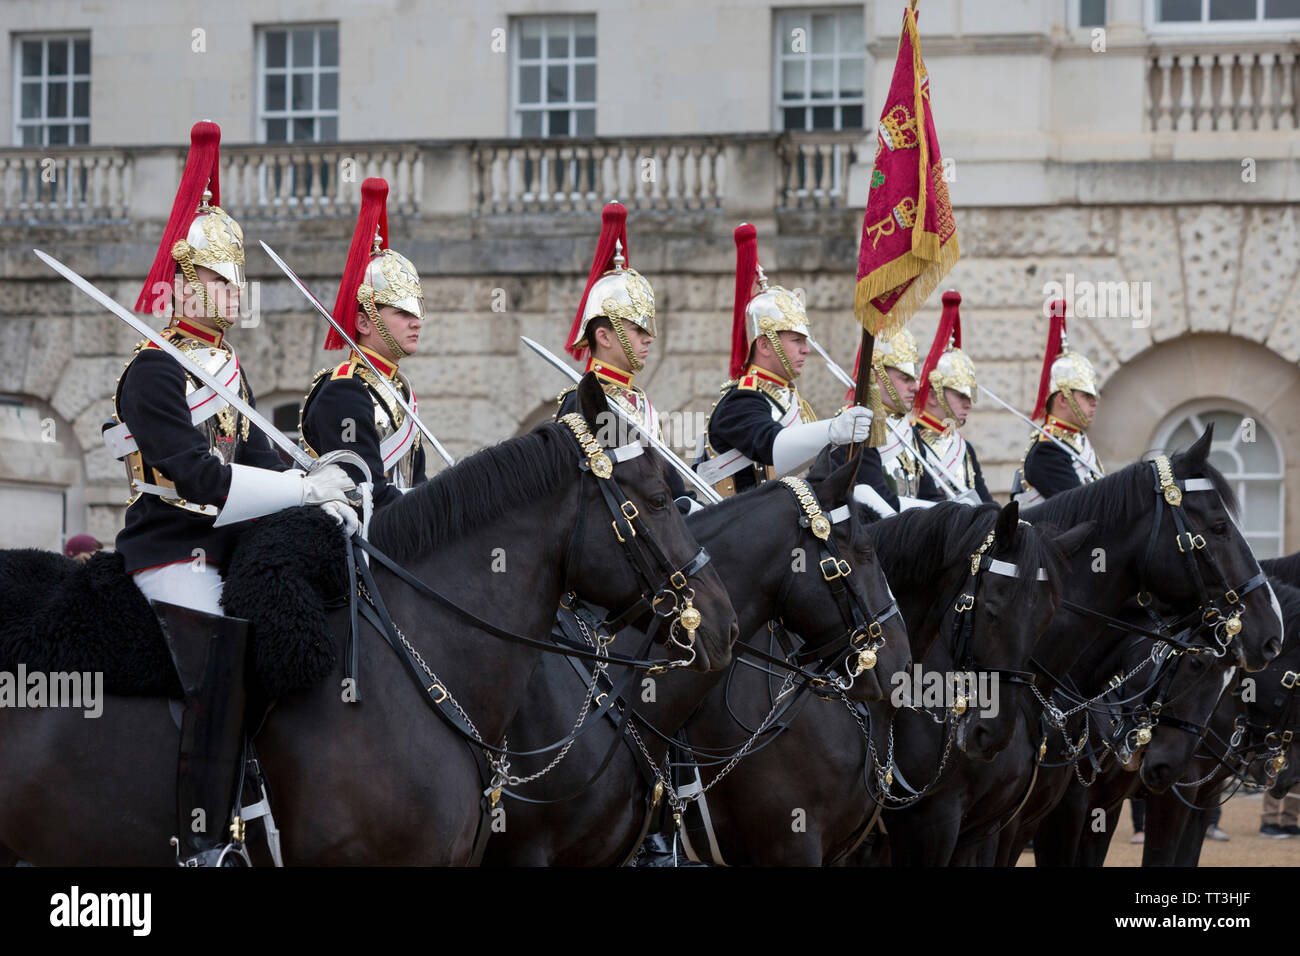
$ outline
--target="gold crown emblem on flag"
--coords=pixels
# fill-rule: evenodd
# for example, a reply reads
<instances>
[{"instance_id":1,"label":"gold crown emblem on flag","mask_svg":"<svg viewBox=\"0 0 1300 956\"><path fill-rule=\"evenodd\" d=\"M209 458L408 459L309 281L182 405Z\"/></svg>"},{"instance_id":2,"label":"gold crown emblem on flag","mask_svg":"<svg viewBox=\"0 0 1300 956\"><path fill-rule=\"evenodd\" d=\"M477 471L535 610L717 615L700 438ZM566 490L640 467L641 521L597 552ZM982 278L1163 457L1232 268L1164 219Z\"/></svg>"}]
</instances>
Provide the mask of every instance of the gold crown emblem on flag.
<instances>
[{"instance_id":1,"label":"gold crown emblem on flag","mask_svg":"<svg viewBox=\"0 0 1300 956\"><path fill-rule=\"evenodd\" d=\"M916 202L912 197L908 196L903 198L893 209L893 215L899 225L906 229L912 228L916 220Z\"/></svg>"},{"instance_id":2,"label":"gold crown emblem on flag","mask_svg":"<svg viewBox=\"0 0 1300 956\"><path fill-rule=\"evenodd\" d=\"M905 105L897 104L881 118L878 127L882 142L891 150L917 147L919 142L917 122Z\"/></svg>"}]
</instances>

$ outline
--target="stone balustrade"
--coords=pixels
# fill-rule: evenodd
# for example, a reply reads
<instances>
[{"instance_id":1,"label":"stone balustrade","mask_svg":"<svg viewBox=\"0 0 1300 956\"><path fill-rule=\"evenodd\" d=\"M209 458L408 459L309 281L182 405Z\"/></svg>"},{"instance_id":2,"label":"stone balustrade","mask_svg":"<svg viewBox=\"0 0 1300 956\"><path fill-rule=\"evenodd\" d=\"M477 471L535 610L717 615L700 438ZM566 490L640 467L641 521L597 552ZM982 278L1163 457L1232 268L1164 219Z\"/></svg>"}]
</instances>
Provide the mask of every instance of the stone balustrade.
<instances>
[{"instance_id":1,"label":"stone balustrade","mask_svg":"<svg viewBox=\"0 0 1300 956\"><path fill-rule=\"evenodd\" d=\"M1300 45L1273 41L1239 45L1237 49L1224 51L1221 42L1214 45L1161 46L1150 53L1147 65L1147 118L1149 130L1182 132L1295 130L1300 124Z\"/></svg>"}]
</instances>

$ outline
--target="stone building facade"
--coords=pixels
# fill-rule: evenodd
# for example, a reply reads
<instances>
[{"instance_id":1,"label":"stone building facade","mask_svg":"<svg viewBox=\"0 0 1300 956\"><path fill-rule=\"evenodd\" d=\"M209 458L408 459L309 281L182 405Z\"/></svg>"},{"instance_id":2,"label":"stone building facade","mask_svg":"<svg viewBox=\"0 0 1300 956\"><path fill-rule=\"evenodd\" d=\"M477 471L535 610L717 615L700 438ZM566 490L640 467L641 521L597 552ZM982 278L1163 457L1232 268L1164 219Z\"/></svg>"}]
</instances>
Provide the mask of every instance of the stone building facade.
<instances>
[{"instance_id":1,"label":"stone building facade","mask_svg":"<svg viewBox=\"0 0 1300 956\"><path fill-rule=\"evenodd\" d=\"M420 355L406 361L427 421L457 457L528 428L548 415L564 381L519 344L521 333L560 349L581 292L605 199L628 203L631 261L655 286L661 334L642 382L670 418L672 440L686 452L725 375L734 274L734 225L755 222L762 265L782 285L803 290L818 338L847 367L859 335L852 317L853 282L878 104L889 81L902 4L812 5L705 0L647 8L630 0L364 6L317 0L228 4L211 24L204 5L139 2L125 15L83 1L12 2L0 55L0 86L37 83L23 72L24 39L89 36L89 117L85 145L22 145L21 95L0 96L0 126L14 129L13 147L0 149L0 502L0 546L51 546L84 529L109 542L121 523L126 483L98 439L116 378L137 337L33 258L33 246L51 252L124 303L134 299L157 244L193 120L212 117L224 128L223 205L244 224L258 311L231 333L264 408L291 429L311 374L331 360L320 348L326 329L255 244L269 242L327 302L332 301L364 175L390 179L391 242L420 268L430 312ZM1099 51L1095 3L922 0L922 42L963 256L943 284L961 291L965 345L987 387L1028 413L1034 401L1052 282L1071 290L1071 343L1091 356L1104 382L1095 439L1104 463L1116 467L1213 419L1217 458L1245 497L1244 527L1261 555L1291 551L1300 544L1299 477L1288 464L1300 451L1300 334L1296 330L1300 259L1297 31L1266 22L1173 30L1148 0L1108 0ZM594 17L595 136L518 136L516 34L539 15ZM263 25L337 24L337 141L267 142L260 63ZM840 129L788 130L785 31L835 14L839 41L862 57L866 131L836 114ZM1028 437L1025 426L984 398L967 426L993 488L1003 499ZM800 385L823 414L842 405L843 389L812 359ZM911 327L927 343L939 315L937 293ZM206 53L191 51L194 28L204 28ZM145 23L168 42L141 40ZM858 16L861 37L842 40Z\"/></svg>"}]
</instances>

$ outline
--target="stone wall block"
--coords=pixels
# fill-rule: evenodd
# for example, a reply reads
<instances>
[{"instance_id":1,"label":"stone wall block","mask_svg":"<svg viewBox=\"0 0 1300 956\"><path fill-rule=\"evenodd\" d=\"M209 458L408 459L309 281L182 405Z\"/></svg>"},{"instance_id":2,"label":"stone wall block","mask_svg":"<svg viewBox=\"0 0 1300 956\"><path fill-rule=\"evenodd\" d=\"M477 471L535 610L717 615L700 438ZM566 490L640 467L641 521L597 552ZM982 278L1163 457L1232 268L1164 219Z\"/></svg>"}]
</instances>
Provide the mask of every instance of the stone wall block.
<instances>
[{"instance_id":1,"label":"stone wall block","mask_svg":"<svg viewBox=\"0 0 1300 956\"><path fill-rule=\"evenodd\" d=\"M1124 207L1120 214L1120 241L1119 256L1124 277L1129 281L1150 282L1151 296L1150 325L1147 331L1151 342L1161 342L1180 335L1189 328L1184 287L1182 252L1174 210L1167 208L1138 208ZM1133 343L1143 345L1143 335L1136 334ZM1121 347L1117 350L1122 354L1126 349Z\"/></svg>"},{"instance_id":2,"label":"stone wall block","mask_svg":"<svg viewBox=\"0 0 1300 956\"><path fill-rule=\"evenodd\" d=\"M1192 331L1228 331L1231 325L1234 293L1238 282L1242 251L1244 209L1239 206L1210 206L1177 207L1176 214L1184 260L1184 275L1187 283L1189 327Z\"/></svg>"},{"instance_id":3,"label":"stone wall block","mask_svg":"<svg viewBox=\"0 0 1300 956\"><path fill-rule=\"evenodd\" d=\"M1279 320L1285 322L1296 314L1295 303L1286 297L1300 272L1300 229L1294 207L1261 207L1248 209L1241 259L1241 274L1231 315L1232 333L1261 342L1266 340Z\"/></svg>"}]
</instances>

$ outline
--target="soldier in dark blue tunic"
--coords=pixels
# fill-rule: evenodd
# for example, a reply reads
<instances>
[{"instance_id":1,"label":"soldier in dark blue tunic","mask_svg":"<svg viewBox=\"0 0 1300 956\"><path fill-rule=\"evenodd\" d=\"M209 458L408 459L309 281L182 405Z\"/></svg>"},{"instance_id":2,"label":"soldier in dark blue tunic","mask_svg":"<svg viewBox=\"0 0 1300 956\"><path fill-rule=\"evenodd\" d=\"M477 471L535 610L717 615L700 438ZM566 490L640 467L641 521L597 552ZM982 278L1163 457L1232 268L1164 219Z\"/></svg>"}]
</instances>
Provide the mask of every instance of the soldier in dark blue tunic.
<instances>
[{"instance_id":1,"label":"soldier in dark blue tunic","mask_svg":"<svg viewBox=\"0 0 1300 956\"><path fill-rule=\"evenodd\" d=\"M425 479L425 446L419 430L394 397L394 390L419 413L410 382L398 369L399 361L417 351L424 314L422 289L414 265L389 247L386 202L388 184L381 178L368 178L362 185L362 205L333 315L378 371L378 376L354 352L341 364L318 371L303 405L300 430L305 448L316 457L341 448L359 453L369 466L373 483L372 498L375 508L384 507ZM332 328L325 348L342 349L346 343ZM359 482L364 477L359 468L345 464L344 468Z\"/></svg>"},{"instance_id":2,"label":"soldier in dark blue tunic","mask_svg":"<svg viewBox=\"0 0 1300 956\"><path fill-rule=\"evenodd\" d=\"M820 421L794 385L809 352L807 316L798 298L780 286L770 285L758 262L756 229L744 223L734 232L737 249L737 281L733 312L731 379L720 388L722 394L710 413L695 470L724 496L747 490L768 479L794 473L811 461L825 446L866 441L872 417L870 409L853 405L832 419Z\"/></svg>"},{"instance_id":3,"label":"soldier in dark blue tunic","mask_svg":"<svg viewBox=\"0 0 1300 956\"><path fill-rule=\"evenodd\" d=\"M619 202L610 202L602 211L602 230L584 294L581 299L565 347L574 358L586 361L586 371L596 375L609 399L650 435L662 441L663 437L659 413L643 390L633 382L636 374L644 368L656 334L654 296L648 281L627 263L626 208ZM680 511L688 513L701 507L674 467L665 468L665 477ZM556 419L578 410L576 386L571 386L558 395Z\"/></svg>"},{"instance_id":4,"label":"soldier in dark blue tunic","mask_svg":"<svg viewBox=\"0 0 1300 956\"><path fill-rule=\"evenodd\" d=\"M226 829L242 759L243 675L248 622L222 616L222 569L248 520L301 504L320 504L341 523L355 521L345 499L354 482L336 465L309 474L287 469L262 433L194 374L198 366L253 405L252 388L225 334L237 316L244 282L243 230L219 206L219 129L210 122L194 126L190 153L164 237L135 309L162 317L172 305L171 325L162 333L188 360L184 365L150 342L141 343L119 379L114 399L114 420L105 426L104 438L112 453L126 463L132 497L115 546L158 616L185 694L177 785L177 856L188 865L214 865L233 849Z\"/></svg>"},{"instance_id":5,"label":"soldier in dark blue tunic","mask_svg":"<svg viewBox=\"0 0 1300 956\"><path fill-rule=\"evenodd\" d=\"M1099 401L1096 373L1086 356L1069 348L1066 334L1065 301L1059 300L1052 304L1049 337L1033 419L1043 418L1043 430L1057 440L1036 431L1032 434L1021 468L1014 475L1012 496L1023 508L1032 506L1057 494L1096 480L1104 471L1087 433L1095 415Z\"/></svg>"}]
</instances>

